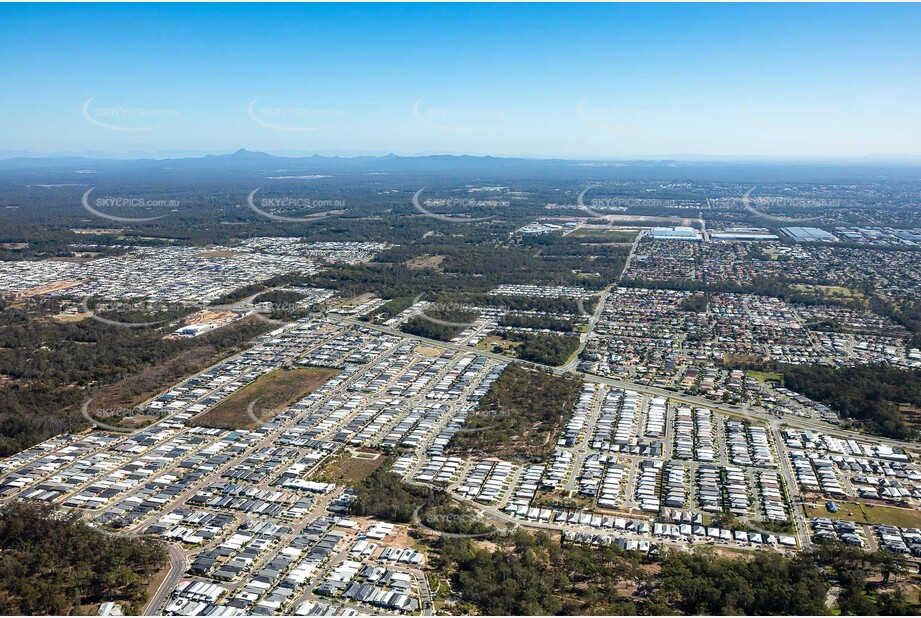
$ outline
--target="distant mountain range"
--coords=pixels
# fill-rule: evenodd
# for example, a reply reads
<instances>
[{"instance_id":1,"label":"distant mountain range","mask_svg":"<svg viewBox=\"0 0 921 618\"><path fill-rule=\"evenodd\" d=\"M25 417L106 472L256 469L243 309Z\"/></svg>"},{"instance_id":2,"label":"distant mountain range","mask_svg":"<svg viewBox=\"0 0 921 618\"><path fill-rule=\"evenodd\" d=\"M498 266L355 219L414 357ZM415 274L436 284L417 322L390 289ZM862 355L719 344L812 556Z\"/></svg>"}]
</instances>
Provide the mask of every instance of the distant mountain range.
<instances>
[{"instance_id":1,"label":"distant mountain range","mask_svg":"<svg viewBox=\"0 0 921 618\"><path fill-rule=\"evenodd\" d=\"M56 167L79 165L98 165L132 167L160 167L177 165L202 168L276 168L280 166L296 166L325 167L331 169L359 169L373 167L390 170L408 171L418 169L451 169L477 167L536 166L573 165L604 166L613 164L620 165L625 162L584 161L561 159L550 159L457 155L400 156L393 154L381 156L357 156L349 157L314 155L308 156L280 156L242 149L230 154L211 154L199 157L167 158L155 158L143 157L130 159L82 156L49 156L29 157L23 156L0 159L0 169ZM682 165L678 160L664 161L631 161L630 164Z\"/></svg>"},{"instance_id":2,"label":"distant mountain range","mask_svg":"<svg viewBox=\"0 0 921 618\"><path fill-rule=\"evenodd\" d=\"M340 157L320 156L286 157L240 149L233 153L195 157L158 159L152 158L124 159L71 156L15 157L0 160L0 173L45 172L70 173L89 170L104 173L242 172L270 174L339 174L408 173L444 175L454 173L465 175L532 178L538 177L695 179L700 180L738 180L790 182L890 179L921 181L921 161L909 158L861 159L834 161L749 160L680 160L676 159L605 161L589 160L547 159L457 155L400 156L396 155Z\"/></svg>"}]
</instances>

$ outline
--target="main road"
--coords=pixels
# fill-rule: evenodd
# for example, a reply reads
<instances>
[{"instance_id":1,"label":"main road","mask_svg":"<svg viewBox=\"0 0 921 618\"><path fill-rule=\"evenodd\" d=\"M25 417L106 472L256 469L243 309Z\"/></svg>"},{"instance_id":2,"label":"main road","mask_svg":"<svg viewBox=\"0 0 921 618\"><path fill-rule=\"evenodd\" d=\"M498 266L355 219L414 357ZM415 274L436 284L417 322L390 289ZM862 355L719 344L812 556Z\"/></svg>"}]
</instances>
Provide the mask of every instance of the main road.
<instances>
[{"instance_id":1,"label":"main road","mask_svg":"<svg viewBox=\"0 0 921 618\"><path fill-rule=\"evenodd\" d=\"M181 548L173 544L169 544L168 549L170 564L170 570L168 574L152 597L144 611L145 616L159 615L163 613L161 610L170 594L174 590L180 579L185 572L187 567L187 563L185 554Z\"/></svg>"}]
</instances>

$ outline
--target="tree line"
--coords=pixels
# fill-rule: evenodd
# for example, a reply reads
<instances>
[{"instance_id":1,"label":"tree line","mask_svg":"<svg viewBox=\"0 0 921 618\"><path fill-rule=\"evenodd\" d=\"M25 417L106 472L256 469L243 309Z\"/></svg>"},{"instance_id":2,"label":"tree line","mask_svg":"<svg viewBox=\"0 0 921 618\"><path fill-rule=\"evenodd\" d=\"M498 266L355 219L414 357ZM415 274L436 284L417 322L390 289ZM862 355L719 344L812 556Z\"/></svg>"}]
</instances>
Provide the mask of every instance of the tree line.
<instances>
[{"instance_id":1,"label":"tree line","mask_svg":"<svg viewBox=\"0 0 921 618\"><path fill-rule=\"evenodd\" d=\"M0 456L7 456L60 433L74 431L86 425L79 408L98 388L127 380L154 366L160 366L187 353L207 349L215 356L227 354L268 329L266 324L248 320L209 332L194 339L162 339L166 331L161 328L123 328L88 319L77 322L60 322L49 318L56 308L44 306L9 307L0 314L0 375L8 377L5 382L0 382ZM150 321L153 314L138 314L135 321Z\"/></svg>"},{"instance_id":2,"label":"tree line","mask_svg":"<svg viewBox=\"0 0 921 618\"><path fill-rule=\"evenodd\" d=\"M162 545L152 540L116 537L104 534L85 525L77 512L55 511L54 507L34 502L19 502L6 505L0 510L0 615L64 615L74 613L84 605L112 601L123 603L127 615L138 614L148 599L146 590L152 576L167 564L167 554Z\"/></svg>"},{"instance_id":3,"label":"tree line","mask_svg":"<svg viewBox=\"0 0 921 618\"><path fill-rule=\"evenodd\" d=\"M918 420L899 410L899 404L908 404L921 411L921 371L878 365L860 365L851 367L837 368L813 365L797 365L784 368L784 385L788 388L829 406L844 418L857 421L873 432L888 437L903 440L916 439L919 435L914 425Z\"/></svg>"},{"instance_id":4,"label":"tree line","mask_svg":"<svg viewBox=\"0 0 921 618\"><path fill-rule=\"evenodd\" d=\"M718 555L712 548L703 548L691 553L670 549L657 556L624 551L615 545L590 547L558 541L543 532L533 534L520 530L512 534L492 537L488 546L471 539L445 538L429 539L435 553L434 564L449 576L461 609L485 615L824 615L918 615L921 611L915 586L909 594L900 585L908 570L905 559L890 552L868 552L836 543L792 556L767 552L731 557ZM833 579L842 590L831 607L826 604Z\"/></svg>"}]
</instances>

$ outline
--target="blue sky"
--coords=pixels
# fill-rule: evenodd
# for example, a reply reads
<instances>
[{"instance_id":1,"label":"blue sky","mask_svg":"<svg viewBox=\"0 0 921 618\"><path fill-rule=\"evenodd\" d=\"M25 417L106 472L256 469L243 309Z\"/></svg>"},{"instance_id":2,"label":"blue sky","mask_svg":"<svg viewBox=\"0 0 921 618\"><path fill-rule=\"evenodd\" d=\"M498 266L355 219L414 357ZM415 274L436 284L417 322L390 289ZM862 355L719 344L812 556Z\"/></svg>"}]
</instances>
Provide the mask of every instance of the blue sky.
<instances>
[{"instance_id":1,"label":"blue sky","mask_svg":"<svg viewBox=\"0 0 921 618\"><path fill-rule=\"evenodd\" d=\"M673 5L483 5L240 5L4 5L0 5L0 148L4 153L206 153L244 148L284 154L415 154L446 153L603 158L676 155L795 156L921 155L921 5Z\"/></svg>"}]
</instances>

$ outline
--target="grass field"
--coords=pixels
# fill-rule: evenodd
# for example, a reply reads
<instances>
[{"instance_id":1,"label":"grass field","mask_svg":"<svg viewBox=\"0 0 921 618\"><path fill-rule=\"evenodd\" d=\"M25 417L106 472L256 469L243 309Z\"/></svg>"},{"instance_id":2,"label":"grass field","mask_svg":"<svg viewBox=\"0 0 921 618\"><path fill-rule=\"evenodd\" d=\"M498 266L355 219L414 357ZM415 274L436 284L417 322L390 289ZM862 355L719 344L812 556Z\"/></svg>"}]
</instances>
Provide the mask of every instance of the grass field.
<instances>
[{"instance_id":1,"label":"grass field","mask_svg":"<svg viewBox=\"0 0 921 618\"><path fill-rule=\"evenodd\" d=\"M260 424L247 413L248 406L258 399L258 403L253 408L253 414L264 422L268 420L283 409L314 391L340 371L334 369L315 367L306 367L291 369L277 369L266 374L255 381L234 393L216 406L193 419L192 425L229 429L252 429Z\"/></svg>"},{"instance_id":2,"label":"grass field","mask_svg":"<svg viewBox=\"0 0 921 618\"><path fill-rule=\"evenodd\" d=\"M902 527L921 527L921 512L912 509L884 506L879 506L862 503L835 501L839 508L838 513L830 513L825 507L825 502L819 502L817 508L806 508L806 516L811 517L824 517L850 520L864 524L884 524Z\"/></svg>"},{"instance_id":3,"label":"grass field","mask_svg":"<svg viewBox=\"0 0 921 618\"><path fill-rule=\"evenodd\" d=\"M849 300L865 300L866 298L862 293L842 286L819 285L803 284L797 284L790 286L794 289L805 292L810 292L817 289L830 298Z\"/></svg>"},{"instance_id":4,"label":"grass field","mask_svg":"<svg viewBox=\"0 0 921 618\"><path fill-rule=\"evenodd\" d=\"M582 227L571 232L570 236L576 238L603 239L606 243L625 244L632 244L638 234L638 230L609 229L589 227Z\"/></svg>"},{"instance_id":5,"label":"grass field","mask_svg":"<svg viewBox=\"0 0 921 618\"><path fill-rule=\"evenodd\" d=\"M393 317L413 305L414 297L400 297L390 300L362 318L366 321L378 316L385 318Z\"/></svg>"},{"instance_id":6,"label":"grass field","mask_svg":"<svg viewBox=\"0 0 921 618\"><path fill-rule=\"evenodd\" d=\"M746 371L747 375L761 382L773 381L774 382L783 383L783 374L778 372L767 372L751 370Z\"/></svg>"},{"instance_id":7,"label":"grass field","mask_svg":"<svg viewBox=\"0 0 921 618\"><path fill-rule=\"evenodd\" d=\"M510 356L516 356L516 349L521 345L520 342L509 341L497 336L489 336L474 347L491 352L492 352L497 345L501 349L501 353Z\"/></svg>"}]
</instances>

